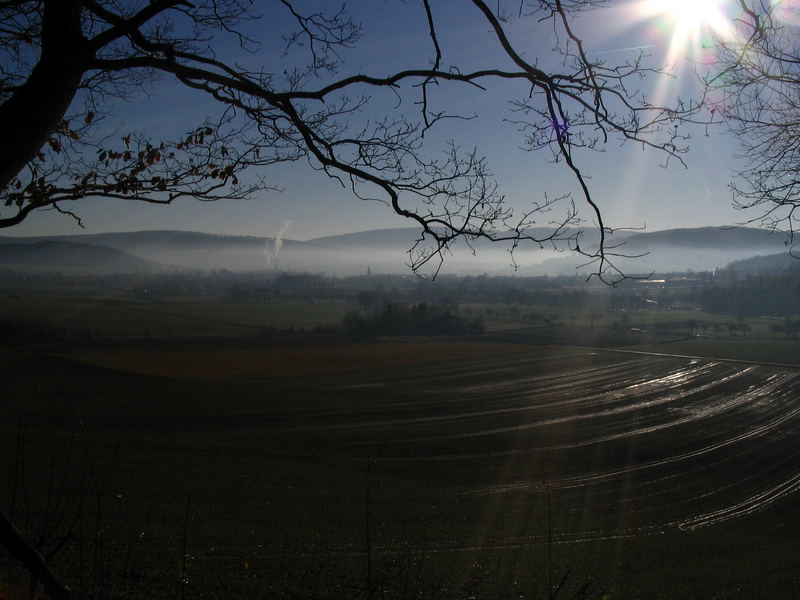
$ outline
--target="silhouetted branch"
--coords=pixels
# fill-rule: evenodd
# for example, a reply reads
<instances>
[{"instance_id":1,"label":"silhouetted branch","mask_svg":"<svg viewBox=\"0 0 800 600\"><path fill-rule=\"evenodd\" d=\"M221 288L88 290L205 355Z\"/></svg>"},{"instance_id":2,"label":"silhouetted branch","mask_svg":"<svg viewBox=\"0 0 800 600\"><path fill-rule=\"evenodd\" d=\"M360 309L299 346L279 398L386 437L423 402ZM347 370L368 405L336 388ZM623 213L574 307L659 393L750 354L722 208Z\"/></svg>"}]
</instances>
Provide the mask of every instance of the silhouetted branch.
<instances>
[{"instance_id":1,"label":"silhouetted branch","mask_svg":"<svg viewBox=\"0 0 800 600\"><path fill-rule=\"evenodd\" d=\"M306 62L285 70L281 78L266 70L246 69L223 55L224 35L233 36L246 51L255 44L240 23L257 19L253 0L158 0L145 4L115 0L47 0L0 5L0 53L4 53L0 78L0 129L7 133L0 154L0 227L16 226L34 211L51 207L77 218L62 204L93 196L165 204L186 196L204 200L247 198L274 187L260 177L242 176L248 170L303 158L362 198L377 199L420 227L421 238L408 254L414 271L443 259L458 238L470 245L479 239L508 243L511 254L523 242L538 246L562 240L596 266L594 274L610 284L625 276L614 264L601 205L593 197L580 164L581 151L599 149L612 138L640 143L681 161L687 143L674 126L680 119L693 119L699 105L653 106L626 83L654 71L638 60L615 66L592 59L571 24L572 15L604 3L558 0L537 2L526 16L521 3L513 12L552 27L558 41L555 51L562 63L561 71L545 71L516 48L505 30L512 17L482 0L463 0L463 7L488 26L493 36L488 51L501 53L504 64L471 71L452 59L438 28L447 21L444 8L423 0L425 31L416 32L433 48L427 66L412 65L389 74L358 72L341 75L345 53L361 39L362 25L342 6L332 11L305 11L292 0L282 0L268 10L283 11L296 30L281 32L285 54L306 51ZM478 113L453 114L431 93L435 86L448 93L491 90L498 81L522 84L514 120L529 150L545 150L570 171L581 191L578 204L568 195L528 199L530 207L516 214L496 183L485 156L454 141L441 154L427 147L426 133L450 119L475 119ZM144 88L161 75L209 98L220 114L187 133L184 140L161 140L147 132L123 132L122 145L101 135L98 123L113 113L112 102ZM601 236L597 248L587 252L578 242L577 226L586 221L578 207L585 205ZM532 235L531 229L559 201L566 207L561 219L549 219L552 236ZM421 109L414 118L398 109L404 100ZM390 108L379 104L383 91L391 91L395 101Z\"/></svg>"},{"instance_id":2,"label":"silhouetted branch","mask_svg":"<svg viewBox=\"0 0 800 600\"><path fill-rule=\"evenodd\" d=\"M30 573L33 579L41 582L48 596L53 600L67 600L69 596L69 588L61 582L48 566L44 558L22 535L8 518L2 509L0 509L0 540L12 556L21 562Z\"/></svg>"},{"instance_id":3,"label":"silhouetted branch","mask_svg":"<svg viewBox=\"0 0 800 600\"><path fill-rule=\"evenodd\" d=\"M794 27L780 22L781 11L794 10L779 3L738 1L742 14L735 23L735 33L729 38L716 40L718 63L715 70L705 78L709 96L708 109L712 115L724 121L740 143L741 151L738 156L743 164L731 186L734 207L752 215L744 219L742 224L754 224L787 234L787 245L793 244L798 224L797 210L800 205L800 126L800 48Z\"/></svg>"}]
</instances>

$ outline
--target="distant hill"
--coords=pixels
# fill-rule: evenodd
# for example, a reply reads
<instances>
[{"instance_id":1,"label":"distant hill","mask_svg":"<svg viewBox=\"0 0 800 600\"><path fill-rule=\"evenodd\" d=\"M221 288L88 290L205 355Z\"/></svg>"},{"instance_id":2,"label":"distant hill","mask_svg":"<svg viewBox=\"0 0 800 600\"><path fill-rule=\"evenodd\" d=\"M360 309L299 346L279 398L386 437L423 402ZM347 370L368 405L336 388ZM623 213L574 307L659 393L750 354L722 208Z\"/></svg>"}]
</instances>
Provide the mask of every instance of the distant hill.
<instances>
[{"instance_id":1,"label":"distant hill","mask_svg":"<svg viewBox=\"0 0 800 600\"><path fill-rule=\"evenodd\" d=\"M714 227L700 227L698 228L687 228L638 233L627 238L626 245L635 247L650 248L661 246L678 246L686 248L715 249L743 248L784 247L785 238L780 234L762 229L741 227L726 228Z\"/></svg>"},{"instance_id":2,"label":"distant hill","mask_svg":"<svg viewBox=\"0 0 800 600\"><path fill-rule=\"evenodd\" d=\"M0 243L11 243L20 244L50 241L73 242L104 246L132 254L152 262L190 268L211 269L256 270L269 268L273 261L274 243L272 238L250 236L222 235L188 231L157 230L147 231L29 237L25 238L0 237ZM283 251L303 243L291 240L283 240Z\"/></svg>"},{"instance_id":3,"label":"distant hill","mask_svg":"<svg viewBox=\"0 0 800 600\"><path fill-rule=\"evenodd\" d=\"M421 237L421 231L418 227L404 228L380 229L328 236L311 239L307 242L320 247L333 248L378 248L395 247L406 251ZM587 245L596 244L599 238L597 230L593 228L580 228L581 242ZM541 227L527 230L528 235L536 238L545 239L552 233L552 228ZM613 233L614 240L628 239L637 232L621 231ZM498 245L487 240L482 239L474 242L476 247L489 249ZM578 229L567 229L563 237L579 231ZM567 248L566 242L559 244L563 249Z\"/></svg>"},{"instance_id":4,"label":"distant hill","mask_svg":"<svg viewBox=\"0 0 800 600\"><path fill-rule=\"evenodd\" d=\"M791 255L786 251L781 253L755 256L751 258L734 261L727 265L727 268L739 273L760 273L784 271L791 269L800 269L800 258Z\"/></svg>"},{"instance_id":5,"label":"distant hill","mask_svg":"<svg viewBox=\"0 0 800 600\"><path fill-rule=\"evenodd\" d=\"M408 249L419 237L421 231L417 228L394 228L390 229L380 229L320 237L309 240L305 243L312 244L316 247L330 249L342 249L391 247Z\"/></svg>"},{"instance_id":6,"label":"distant hill","mask_svg":"<svg viewBox=\"0 0 800 600\"><path fill-rule=\"evenodd\" d=\"M120 249L129 250L152 245L178 248L195 247L193 248L212 247L227 248L231 246L262 246L267 238L251 236L223 235L189 231L171 230L152 230L148 231L122 232L52 236L12 237L0 237L0 243L32 243L44 241L63 241L105 246Z\"/></svg>"},{"instance_id":7,"label":"distant hill","mask_svg":"<svg viewBox=\"0 0 800 600\"><path fill-rule=\"evenodd\" d=\"M24 238L0 237L0 244L17 246L56 242L106 248L98 251L98 262L112 262L107 251L114 249L140 261L201 269L308 271L344 275L367 272L409 273L407 252L420 237L418 228L394 228L320 237L306 241L286 239L279 244L271 237L219 235L187 231L149 231ZM616 231L609 241L620 244L615 252L636 256L632 258L617 257L616 262L626 273L641 273L715 269L734 261L768 254L785 253L784 238L759 229L702 227L690 229L676 229L653 232ZM451 253L445 256L444 272L468 274L509 274L512 260L507 246L481 240L470 247L463 241L455 245ZM515 255L519 275L570 274L588 272L592 267L580 267L586 259L569 253L566 241L540 249L536 244L521 244ZM590 250L597 244L598 236L596 229L588 228L581 231L580 242L582 248ZM531 230L535 236L546 236L548 229ZM28 264L33 264L35 250L29 250ZM130 259L119 263L135 268ZM83 257L89 263L88 252Z\"/></svg>"},{"instance_id":8,"label":"distant hill","mask_svg":"<svg viewBox=\"0 0 800 600\"><path fill-rule=\"evenodd\" d=\"M66 267L89 271L101 270L108 271L134 271L151 270L159 267L156 264L129 253L112 248L102 246L60 241L39 241L31 243L0 244L0 267L34 267L55 269Z\"/></svg>"},{"instance_id":9,"label":"distant hill","mask_svg":"<svg viewBox=\"0 0 800 600\"><path fill-rule=\"evenodd\" d=\"M785 238L778 234L754 228L727 228L702 227L687 229L676 229L645 233L637 233L628 237L614 252L623 256L611 257L615 264L628 274L646 274L652 272L697 271L721 268L733 261L749 258L761 254L786 253ZM542 266L548 273L561 273L588 272L591 267L580 267L584 260L575 256L547 260Z\"/></svg>"}]
</instances>

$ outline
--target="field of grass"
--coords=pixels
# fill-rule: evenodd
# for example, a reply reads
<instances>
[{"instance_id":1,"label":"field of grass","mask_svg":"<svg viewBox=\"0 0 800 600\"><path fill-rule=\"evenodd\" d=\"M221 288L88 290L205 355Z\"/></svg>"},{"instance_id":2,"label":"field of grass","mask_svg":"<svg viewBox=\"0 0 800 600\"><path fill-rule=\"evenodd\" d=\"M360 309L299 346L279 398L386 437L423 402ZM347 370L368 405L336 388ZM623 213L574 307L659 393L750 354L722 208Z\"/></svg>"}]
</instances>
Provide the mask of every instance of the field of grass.
<instances>
[{"instance_id":1,"label":"field of grass","mask_svg":"<svg viewBox=\"0 0 800 600\"><path fill-rule=\"evenodd\" d=\"M9 450L0 455L0 502L34 538L49 529L56 542L69 525L55 516L79 515L74 535L52 561L81 597L172 598L547 598L548 581L570 573L560 597L578 597L586 582L599 598L796 598L800 592L797 564L800 517L793 483L800 472L799 375L774 369L641 357L564 347L413 341L319 346L233 344L216 350L181 346L75 347L68 356L22 351L0 353L0 445ZM18 576L0 556L0 573Z\"/></svg>"},{"instance_id":2,"label":"field of grass","mask_svg":"<svg viewBox=\"0 0 800 600\"><path fill-rule=\"evenodd\" d=\"M0 312L5 320L40 322L67 329L90 332L94 339L123 339L199 337L245 337L258 335L265 328L305 330L339 324L344 313L351 308L341 302L316 302L297 300L267 304L241 304L225 302L218 298L142 301L128 297L42 294L0 296Z\"/></svg>"},{"instance_id":3,"label":"field of grass","mask_svg":"<svg viewBox=\"0 0 800 600\"><path fill-rule=\"evenodd\" d=\"M68 356L79 361L123 372L197 381L208 380L235 380L264 379L276 377L393 368L483 357L491 357L531 351L530 346L507 343L480 343L451 340L447 341L423 339L401 341L347 342L340 341L324 344L269 345L216 342L212 344L195 343L191 345L177 343L167 344L161 343L156 351L148 344L130 345L87 345L71 350Z\"/></svg>"},{"instance_id":4,"label":"field of grass","mask_svg":"<svg viewBox=\"0 0 800 600\"><path fill-rule=\"evenodd\" d=\"M528 327L555 324L560 326L582 330L596 328L608 328L622 319L626 319L626 326L641 329L670 329L688 331L687 323L694 322L696 326L693 332L709 336L716 335L720 337L729 336L726 325L739 323L735 316L715 314L697 310L680 309L676 310L643 310L635 311L613 310L604 311L580 310L567 307L542 307L508 304L464 304L461 308L466 314L483 318L488 332L496 332ZM766 317L748 317L744 321L751 329L747 337L772 338L770 326L781 323L781 319ZM720 328L715 334L714 325L718 325ZM594 313L594 317L590 322L589 313Z\"/></svg>"}]
</instances>

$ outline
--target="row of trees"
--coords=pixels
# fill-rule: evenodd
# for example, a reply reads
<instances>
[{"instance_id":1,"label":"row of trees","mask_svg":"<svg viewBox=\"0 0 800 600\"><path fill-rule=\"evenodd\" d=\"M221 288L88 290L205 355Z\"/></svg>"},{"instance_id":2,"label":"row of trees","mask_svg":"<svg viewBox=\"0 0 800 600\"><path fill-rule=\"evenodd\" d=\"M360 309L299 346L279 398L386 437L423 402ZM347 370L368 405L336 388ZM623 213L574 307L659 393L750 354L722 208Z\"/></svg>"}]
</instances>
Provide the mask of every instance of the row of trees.
<instances>
[{"instance_id":1,"label":"row of trees","mask_svg":"<svg viewBox=\"0 0 800 600\"><path fill-rule=\"evenodd\" d=\"M798 333L800 333L800 320L796 319L786 318L782 323L778 324L777 323L770 326L770 330L773 339L777 339L781 335L785 336L785 338L794 340L798 339Z\"/></svg>"},{"instance_id":2,"label":"row of trees","mask_svg":"<svg viewBox=\"0 0 800 600\"><path fill-rule=\"evenodd\" d=\"M768 315L779 316L800 314L800 271L791 270L784 273L767 274L756 277L751 277L730 283L719 283L692 288L665 290L660 290L652 294L659 304L665 306L674 303L689 306L699 307L710 313L752 316Z\"/></svg>"},{"instance_id":3,"label":"row of trees","mask_svg":"<svg viewBox=\"0 0 800 600\"><path fill-rule=\"evenodd\" d=\"M483 326L480 319L462 317L442 308L424 303L409 306L390 302L382 308L371 313L354 310L345 315L342 322L343 329L348 335L362 337L409 335L445 335L478 334L483 332Z\"/></svg>"}]
</instances>

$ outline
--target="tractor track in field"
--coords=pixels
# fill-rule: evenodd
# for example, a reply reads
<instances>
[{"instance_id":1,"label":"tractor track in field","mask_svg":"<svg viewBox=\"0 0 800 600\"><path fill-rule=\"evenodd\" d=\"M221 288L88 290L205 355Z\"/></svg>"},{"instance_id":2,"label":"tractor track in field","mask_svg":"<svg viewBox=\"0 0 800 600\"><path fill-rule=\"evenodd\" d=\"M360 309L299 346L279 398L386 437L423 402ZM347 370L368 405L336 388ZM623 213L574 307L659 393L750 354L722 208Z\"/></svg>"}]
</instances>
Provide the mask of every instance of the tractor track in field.
<instances>
[{"instance_id":1,"label":"tractor track in field","mask_svg":"<svg viewBox=\"0 0 800 600\"><path fill-rule=\"evenodd\" d=\"M285 433L320 436L323 447L332 446L362 455L375 448L373 463L409 471L433 464L445 464L456 473L476 468L503 471L503 482L469 486L454 492L463 497L516 506L550 495L563 512L553 543L573 543L644 536L706 528L764 511L800 491L800 449L795 442L800 432L800 372L781 365L631 351L612 352L637 358L564 371L541 369L529 373L523 356L502 365L493 360L473 361L430 380L420 380L403 388L376 383L367 390L373 405L357 404L339 415L330 410L309 414ZM540 534L513 539L430 540L423 546L374 548L376 552L418 554L516 548L546 541ZM602 522L621 524L587 529L580 525L588 510ZM553 476L547 464L562 465L567 474ZM359 554L358 549L341 547L340 552ZM608 351L592 348L587 355Z\"/></svg>"}]
</instances>

